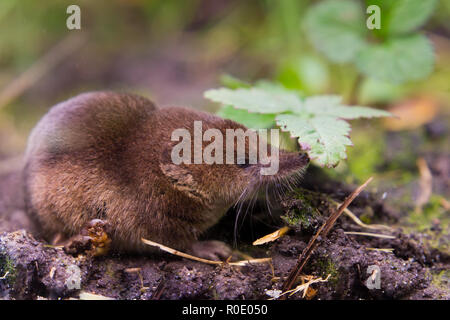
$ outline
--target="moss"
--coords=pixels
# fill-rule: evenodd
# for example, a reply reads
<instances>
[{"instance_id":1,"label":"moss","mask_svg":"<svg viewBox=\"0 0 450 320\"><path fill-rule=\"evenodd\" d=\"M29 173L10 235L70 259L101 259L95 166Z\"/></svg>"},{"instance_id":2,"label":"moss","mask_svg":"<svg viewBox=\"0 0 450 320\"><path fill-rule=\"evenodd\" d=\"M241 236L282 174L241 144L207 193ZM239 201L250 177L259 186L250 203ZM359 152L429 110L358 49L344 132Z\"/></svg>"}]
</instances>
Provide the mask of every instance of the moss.
<instances>
[{"instance_id":1,"label":"moss","mask_svg":"<svg viewBox=\"0 0 450 320\"><path fill-rule=\"evenodd\" d=\"M314 204L318 201L317 195L309 191L302 189L297 189L292 195L292 199L297 199L297 205L287 212L282 218L288 225L292 227L303 228L307 228L311 227L313 223L315 223L317 217L320 216L320 212L316 208L318 207Z\"/></svg>"},{"instance_id":2,"label":"moss","mask_svg":"<svg viewBox=\"0 0 450 320\"><path fill-rule=\"evenodd\" d=\"M371 224L373 220L374 216L374 212L372 208L372 207L369 206L364 208L364 211L359 217L361 221L367 224Z\"/></svg>"},{"instance_id":3,"label":"moss","mask_svg":"<svg viewBox=\"0 0 450 320\"><path fill-rule=\"evenodd\" d=\"M429 202L424 206L422 210L413 209L408 216L407 221L410 225L404 228L406 233L420 233L424 236L421 239L426 247L438 250L442 252L450 252L449 234L450 230L450 215L448 215L448 211L443 208L441 204L441 197L436 195L432 195ZM438 224L439 228L434 227Z\"/></svg>"},{"instance_id":4,"label":"moss","mask_svg":"<svg viewBox=\"0 0 450 320\"><path fill-rule=\"evenodd\" d=\"M372 220L370 216L366 214L361 214L363 215L359 215L361 216L359 217L362 222L366 224L371 224L372 222Z\"/></svg>"},{"instance_id":5,"label":"moss","mask_svg":"<svg viewBox=\"0 0 450 320\"><path fill-rule=\"evenodd\" d=\"M339 278L339 273L338 268L334 262L329 258L325 258L327 259L320 260L316 260L314 263L315 268L322 274L322 277L326 277L329 275L331 275L328 281L332 286L336 286L338 282Z\"/></svg>"},{"instance_id":6,"label":"moss","mask_svg":"<svg viewBox=\"0 0 450 320\"><path fill-rule=\"evenodd\" d=\"M429 236L429 240L424 240L426 246L440 251L446 253L450 253L450 245L448 240L449 238L449 228L447 227L448 228L442 230L441 232L437 232L432 230L429 230L425 233Z\"/></svg>"},{"instance_id":7,"label":"moss","mask_svg":"<svg viewBox=\"0 0 450 320\"><path fill-rule=\"evenodd\" d=\"M432 279L432 280L431 284L436 287L446 292L448 292L450 287L449 288L450 282L450 270L444 270L438 273L431 273Z\"/></svg>"},{"instance_id":8,"label":"moss","mask_svg":"<svg viewBox=\"0 0 450 320\"><path fill-rule=\"evenodd\" d=\"M310 215L303 211L297 210L299 209L295 209L290 211L285 215L281 217L289 226L296 227L301 227L308 228L310 225Z\"/></svg>"},{"instance_id":9,"label":"moss","mask_svg":"<svg viewBox=\"0 0 450 320\"><path fill-rule=\"evenodd\" d=\"M15 281L16 275L16 271L14 263L8 256L4 255L0 255L0 277L5 277L9 285L13 285Z\"/></svg>"},{"instance_id":10,"label":"moss","mask_svg":"<svg viewBox=\"0 0 450 320\"><path fill-rule=\"evenodd\" d=\"M441 197L436 195L432 195L428 203L424 206L422 210L414 210L409 216L409 222L413 224L418 231L423 231L431 227L434 220L440 220L440 224L445 228L448 224L450 219L448 218L446 210L442 207L441 202Z\"/></svg>"}]
</instances>

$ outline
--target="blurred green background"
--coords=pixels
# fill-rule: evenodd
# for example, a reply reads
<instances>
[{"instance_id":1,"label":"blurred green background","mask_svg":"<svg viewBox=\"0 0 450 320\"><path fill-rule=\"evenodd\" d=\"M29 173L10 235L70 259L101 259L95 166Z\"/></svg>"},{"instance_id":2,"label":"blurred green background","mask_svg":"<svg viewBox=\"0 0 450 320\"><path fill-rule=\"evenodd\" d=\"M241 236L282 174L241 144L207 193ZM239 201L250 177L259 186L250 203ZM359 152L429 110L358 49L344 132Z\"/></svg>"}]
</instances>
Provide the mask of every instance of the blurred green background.
<instances>
[{"instance_id":1,"label":"blurred green background","mask_svg":"<svg viewBox=\"0 0 450 320\"><path fill-rule=\"evenodd\" d=\"M126 90L147 96L161 105L185 105L214 112L219 107L202 98L204 90L223 85L233 86L240 79L250 83L263 79L277 82L304 95L325 94L340 94L349 103L384 108L401 115L403 122L361 121L353 123L352 139L356 147L349 148L349 160L329 172L349 182L359 181L376 172L382 177L394 178L395 183L406 183L419 174L416 164L417 157L436 151L448 153L450 54L450 1L380 0L331 0L321 1L299 0L262 0L258 1L214 0L175 1L141 0L75 1L49 0L44 3L33 0L0 0L0 160L23 153L28 133L41 116L54 104L84 91L93 90ZM67 30L66 25L66 7L75 3L81 7L81 30ZM366 19L370 16L365 10L371 3L382 7L381 30L367 30Z\"/></svg>"}]
</instances>

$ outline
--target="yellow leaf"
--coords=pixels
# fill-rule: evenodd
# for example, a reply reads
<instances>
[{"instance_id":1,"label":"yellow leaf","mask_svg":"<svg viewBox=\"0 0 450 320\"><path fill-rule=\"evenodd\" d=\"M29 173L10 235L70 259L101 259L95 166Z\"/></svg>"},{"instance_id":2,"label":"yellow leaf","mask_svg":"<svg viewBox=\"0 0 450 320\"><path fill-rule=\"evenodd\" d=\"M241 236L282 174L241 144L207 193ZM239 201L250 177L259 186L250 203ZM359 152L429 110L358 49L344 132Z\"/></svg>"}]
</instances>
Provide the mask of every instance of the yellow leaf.
<instances>
[{"instance_id":1,"label":"yellow leaf","mask_svg":"<svg viewBox=\"0 0 450 320\"><path fill-rule=\"evenodd\" d=\"M289 231L289 227L286 226L278 230L263 237L258 239L253 242L253 245L260 245L265 243L274 241L279 238L285 234Z\"/></svg>"}]
</instances>

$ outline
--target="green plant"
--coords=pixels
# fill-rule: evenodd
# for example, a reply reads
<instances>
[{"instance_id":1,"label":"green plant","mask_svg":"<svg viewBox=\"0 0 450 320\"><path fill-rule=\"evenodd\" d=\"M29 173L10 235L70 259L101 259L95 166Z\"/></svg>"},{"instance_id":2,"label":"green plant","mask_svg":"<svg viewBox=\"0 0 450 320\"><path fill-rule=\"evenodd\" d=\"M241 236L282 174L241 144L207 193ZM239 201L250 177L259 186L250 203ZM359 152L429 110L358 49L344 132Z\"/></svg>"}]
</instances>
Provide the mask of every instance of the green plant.
<instances>
[{"instance_id":1,"label":"green plant","mask_svg":"<svg viewBox=\"0 0 450 320\"><path fill-rule=\"evenodd\" d=\"M364 11L359 2L351 0L327 0L318 3L307 10L305 17L305 30L308 37L315 48L320 51L330 60L337 63L353 63L361 74L372 78L393 83L401 83L409 81L422 79L429 75L433 69L434 59L433 49L428 39L416 31L431 15L436 4L437 0L366 0L366 6L377 5L380 9L380 29L369 30L366 26Z\"/></svg>"},{"instance_id":2,"label":"green plant","mask_svg":"<svg viewBox=\"0 0 450 320\"><path fill-rule=\"evenodd\" d=\"M223 105L219 115L242 123L252 128L267 128L275 124L285 131L289 131L292 137L298 137L298 141L302 149L308 153L311 159L315 160L319 165L333 167L337 165L339 161L346 158L346 146L352 145L349 135L351 127L346 120L365 118L391 116L388 112L367 107L343 105L340 96L328 95L316 96L301 98L296 92L265 82L260 82L254 87L233 89L223 88L205 91L205 97Z\"/></svg>"}]
</instances>

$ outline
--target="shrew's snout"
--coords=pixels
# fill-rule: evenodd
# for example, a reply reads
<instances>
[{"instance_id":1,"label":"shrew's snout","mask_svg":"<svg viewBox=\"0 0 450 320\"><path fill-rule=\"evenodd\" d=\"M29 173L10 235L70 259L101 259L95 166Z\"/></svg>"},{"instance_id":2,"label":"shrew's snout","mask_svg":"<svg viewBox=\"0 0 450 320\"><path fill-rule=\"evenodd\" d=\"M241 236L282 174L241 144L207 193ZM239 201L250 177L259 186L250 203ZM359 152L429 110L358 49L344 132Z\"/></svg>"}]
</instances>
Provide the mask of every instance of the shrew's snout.
<instances>
[{"instance_id":1,"label":"shrew's snout","mask_svg":"<svg viewBox=\"0 0 450 320\"><path fill-rule=\"evenodd\" d=\"M307 166L309 164L310 160L310 159L307 153L301 152L299 154L298 152L295 158L291 160L293 162L292 165L293 168L303 168Z\"/></svg>"},{"instance_id":2,"label":"shrew's snout","mask_svg":"<svg viewBox=\"0 0 450 320\"><path fill-rule=\"evenodd\" d=\"M280 153L280 159L279 174L289 174L296 171L300 170L304 168L308 165L310 161L309 157L306 153L302 152L289 152L284 153Z\"/></svg>"},{"instance_id":3,"label":"shrew's snout","mask_svg":"<svg viewBox=\"0 0 450 320\"><path fill-rule=\"evenodd\" d=\"M300 160L304 162L305 164L309 163L309 157L307 153L303 152L302 151L299 155Z\"/></svg>"},{"instance_id":4,"label":"shrew's snout","mask_svg":"<svg viewBox=\"0 0 450 320\"><path fill-rule=\"evenodd\" d=\"M310 161L310 159L308 155L306 154L308 153L300 153L299 156L299 160L305 165L307 165Z\"/></svg>"}]
</instances>

